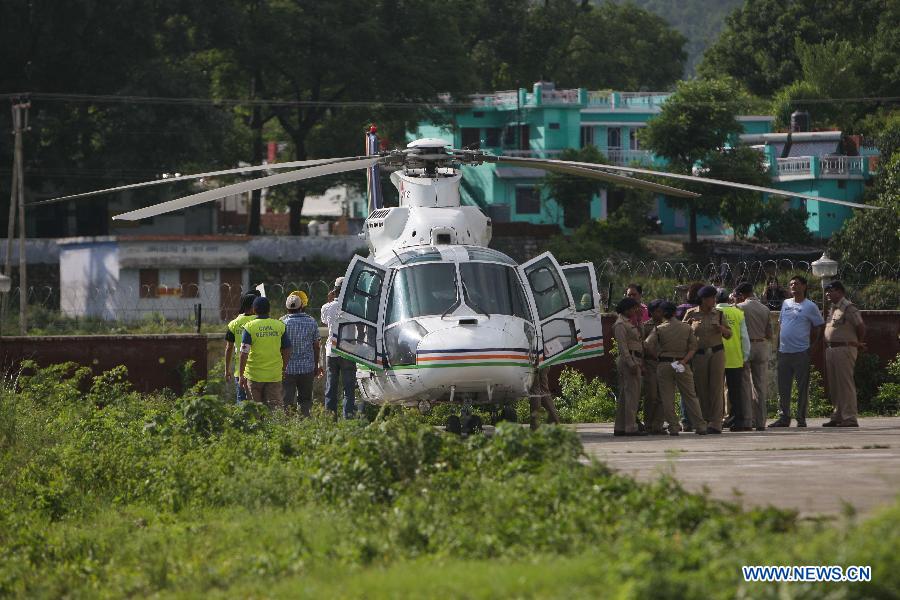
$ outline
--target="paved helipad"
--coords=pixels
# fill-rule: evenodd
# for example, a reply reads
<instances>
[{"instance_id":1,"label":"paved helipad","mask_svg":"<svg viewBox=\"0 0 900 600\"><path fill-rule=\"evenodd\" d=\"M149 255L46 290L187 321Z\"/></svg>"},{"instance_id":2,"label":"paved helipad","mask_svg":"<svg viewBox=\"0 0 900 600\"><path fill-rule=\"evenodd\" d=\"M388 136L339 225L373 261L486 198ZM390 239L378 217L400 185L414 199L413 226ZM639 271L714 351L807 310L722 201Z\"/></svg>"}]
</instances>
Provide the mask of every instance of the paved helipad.
<instances>
[{"instance_id":1,"label":"paved helipad","mask_svg":"<svg viewBox=\"0 0 900 600\"><path fill-rule=\"evenodd\" d=\"M687 490L701 491L705 486L713 497L742 503L746 506L772 505L797 510L803 516L842 514L847 503L861 513L869 513L896 500L900 495L900 418L860 418L860 429L820 427L825 419L810 419L807 429L795 428L701 436L684 432L679 436L613 437L611 424L581 424L575 426L588 454L606 462L610 467L643 480L653 479L663 472L672 472Z\"/></svg>"}]
</instances>

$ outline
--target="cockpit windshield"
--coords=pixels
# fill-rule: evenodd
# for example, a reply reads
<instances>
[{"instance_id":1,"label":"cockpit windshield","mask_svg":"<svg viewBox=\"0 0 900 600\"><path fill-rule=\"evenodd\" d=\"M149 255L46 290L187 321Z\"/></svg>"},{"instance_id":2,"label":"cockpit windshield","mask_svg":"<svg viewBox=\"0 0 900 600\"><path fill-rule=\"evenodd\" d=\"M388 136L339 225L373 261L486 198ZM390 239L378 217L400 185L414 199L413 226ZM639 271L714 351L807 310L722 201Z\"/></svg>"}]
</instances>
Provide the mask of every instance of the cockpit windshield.
<instances>
[{"instance_id":1,"label":"cockpit windshield","mask_svg":"<svg viewBox=\"0 0 900 600\"><path fill-rule=\"evenodd\" d=\"M398 270L393 280L387 306L386 323L389 324L403 320L428 315L441 315L456 304L458 297L455 265L451 263L432 263L413 266Z\"/></svg>"},{"instance_id":2,"label":"cockpit windshield","mask_svg":"<svg viewBox=\"0 0 900 600\"><path fill-rule=\"evenodd\" d=\"M466 296L465 301L473 310L484 313L516 316L526 320L530 320L524 293L520 282L513 267L492 263L462 263L459 267Z\"/></svg>"}]
</instances>

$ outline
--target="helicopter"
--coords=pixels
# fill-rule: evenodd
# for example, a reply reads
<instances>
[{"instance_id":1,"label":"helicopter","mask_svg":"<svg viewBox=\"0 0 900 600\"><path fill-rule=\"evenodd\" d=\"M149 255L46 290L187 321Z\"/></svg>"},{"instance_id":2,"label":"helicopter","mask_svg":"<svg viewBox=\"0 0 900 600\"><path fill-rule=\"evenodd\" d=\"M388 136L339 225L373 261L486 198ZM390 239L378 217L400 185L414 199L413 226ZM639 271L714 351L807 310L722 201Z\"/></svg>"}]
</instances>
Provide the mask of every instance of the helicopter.
<instances>
[{"instance_id":1,"label":"helicopter","mask_svg":"<svg viewBox=\"0 0 900 600\"><path fill-rule=\"evenodd\" d=\"M584 177L672 196L694 198L700 194L631 176L638 173L865 208L872 206L728 181L605 164L494 155L475 149L455 149L444 139L428 138L414 140L402 149L380 151L374 127L366 133L366 154L362 156L280 163L179 176L46 200L55 202L167 183L258 171L292 170L208 190L118 215L113 219L135 221L245 192L332 174L366 169L370 202L362 233L370 252L368 257L355 256L348 265L338 300L341 309L331 351L357 364L357 383L363 399L373 404L416 407L425 412L441 402L460 407L460 414L447 417L447 431L467 434L482 428L481 419L473 411L474 406L487 406L495 420L515 420L514 401L529 395L537 370L601 355L605 349L600 316L601 301L594 266L590 262L562 265L547 251L522 264L489 246L493 222L476 206L461 205L459 189L463 168L489 163L513 164ZM397 206L386 206L380 194L380 169L391 170L390 180L398 192Z\"/></svg>"}]
</instances>

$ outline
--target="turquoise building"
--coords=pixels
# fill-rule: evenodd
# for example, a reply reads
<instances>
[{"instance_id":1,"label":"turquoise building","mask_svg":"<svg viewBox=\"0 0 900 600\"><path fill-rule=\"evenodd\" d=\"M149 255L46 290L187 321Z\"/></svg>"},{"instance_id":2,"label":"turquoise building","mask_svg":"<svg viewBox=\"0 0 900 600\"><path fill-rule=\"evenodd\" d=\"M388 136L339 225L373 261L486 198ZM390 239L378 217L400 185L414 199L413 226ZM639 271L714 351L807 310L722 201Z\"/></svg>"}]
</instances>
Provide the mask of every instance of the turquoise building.
<instances>
[{"instance_id":1,"label":"turquoise building","mask_svg":"<svg viewBox=\"0 0 900 600\"><path fill-rule=\"evenodd\" d=\"M476 145L491 153L525 157L556 158L565 150L594 145L614 164L664 167L666 162L641 147L637 134L661 109L670 92L647 92L590 91L583 88L559 90L550 82L537 82L531 90L523 89L470 96L471 107L448 112L449 126L420 122L416 136L442 138L458 148ZM787 134L772 133L774 116L744 115L737 118L744 128L743 141L758 148L766 159L773 177L773 187L839 199L860 200L865 180L869 175L868 157L841 155L841 132L794 133L789 144ZM505 165L487 164L465 170L461 190L463 202L480 206L497 222L513 221L564 226L563 209L541 189L542 170ZM848 208L808 201L809 227L814 236L828 238L851 212ZM688 233L687 215L670 207L662 197L657 197L652 214L659 218L663 234ZM590 203L591 218L604 218L622 202L621 191L605 190ZM727 233L718 221L698 219L698 234L715 235Z\"/></svg>"}]
</instances>

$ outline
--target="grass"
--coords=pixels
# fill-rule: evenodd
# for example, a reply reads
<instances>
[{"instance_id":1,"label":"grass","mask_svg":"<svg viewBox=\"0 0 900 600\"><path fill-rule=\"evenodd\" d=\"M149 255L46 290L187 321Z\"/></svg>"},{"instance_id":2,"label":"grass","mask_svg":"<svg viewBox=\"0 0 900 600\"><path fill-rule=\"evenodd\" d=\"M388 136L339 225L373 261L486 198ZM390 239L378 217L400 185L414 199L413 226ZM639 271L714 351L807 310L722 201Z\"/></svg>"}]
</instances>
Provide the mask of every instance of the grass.
<instances>
[{"instance_id":1,"label":"grass","mask_svg":"<svg viewBox=\"0 0 900 600\"><path fill-rule=\"evenodd\" d=\"M305 421L267 413L258 405L233 406L198 388L183 397L136 395L118 370L90 380L86 370L57 365L0 390L0 597L332 597L336 598L509 597L734 598L890 597L900 586L900 538L886 533L900 529L900 503L862 523L850 516L838 526L798 520L796 513L769 508L746 509L683 490L669 475L641 484L586 457L575 434L563 427L544 427L535 434L520 426L501 424L490 438L478 434L465 439L441 433L407 410L370 425L357 421L335 423L321 416ZM742 564L802 564L873 565L874 581L868 584L769 585L744 583L739 573Z\"/></svg>"}]
</instances>

